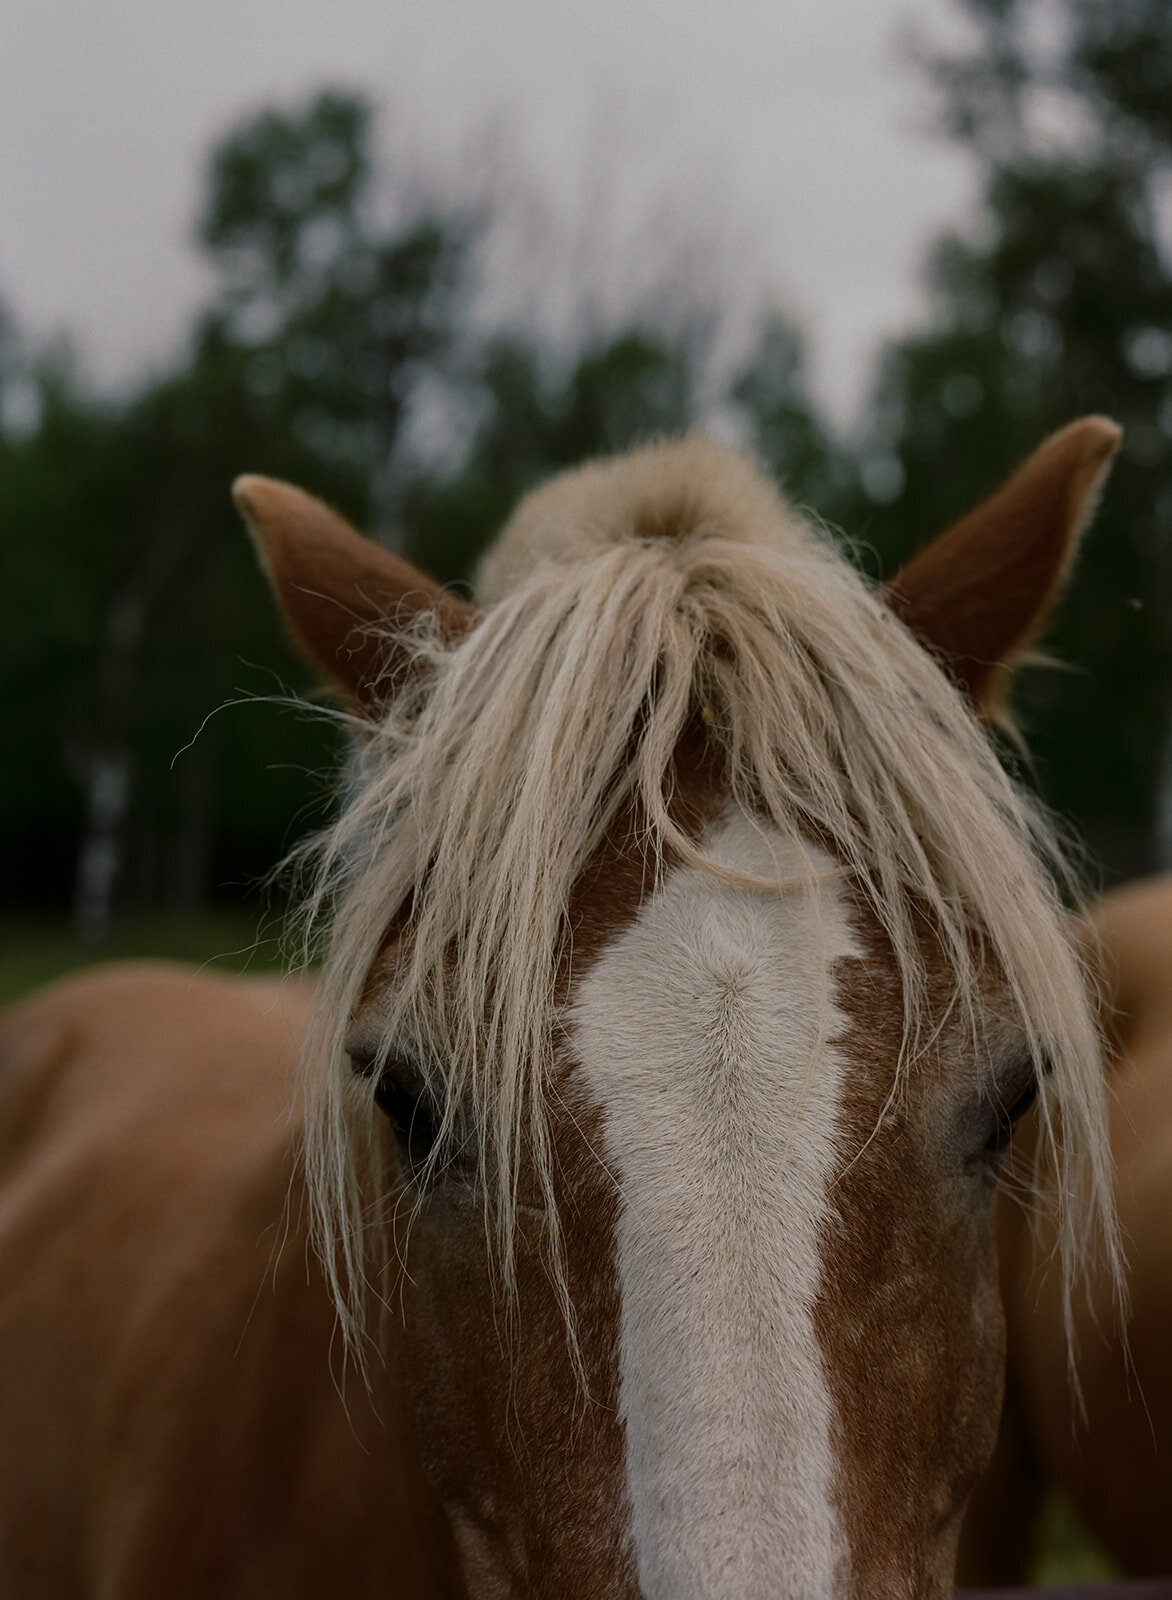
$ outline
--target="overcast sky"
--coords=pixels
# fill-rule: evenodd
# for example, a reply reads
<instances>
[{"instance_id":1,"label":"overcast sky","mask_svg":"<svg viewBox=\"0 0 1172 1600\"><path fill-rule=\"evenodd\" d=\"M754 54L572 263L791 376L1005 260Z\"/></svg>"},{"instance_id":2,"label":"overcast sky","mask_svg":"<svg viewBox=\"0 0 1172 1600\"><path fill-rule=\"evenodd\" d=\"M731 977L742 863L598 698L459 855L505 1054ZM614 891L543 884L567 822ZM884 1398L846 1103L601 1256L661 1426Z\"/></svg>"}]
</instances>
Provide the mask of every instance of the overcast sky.
<instances>
[{"instance_id":1,"label":"overcast sky","mask_svg":"<svg viewBox=\"0 0 1172 1600\"><path fill-rule=\"evenodd\" d=\"M926 244L942 227L963 219L974 198L973 175L962 156L925 135L928 106L922 84L899 50L901 26L947 41L959 28L954 0L678 0L623 4L618 0L379 0L0 0L0 296L33 334L70 329L96 379L117 384L170 357L208 282L190 239L206 150L225 127L265 102L288 101L326 83L365 89L387 107L380 137L404 170L423 166L461 184L478 164L527 174L519 189L546 197L568 238L589 247L538 264L533 283L554 291L559 272L613 269L602 302L638 276L639 257L665 238L690 235L700 270L748 305L765 293L791 308L809 333L816 389L841 417L853 407L878 340L908 325L923 308L917 278Z\"/></svg>"}]
</instances>

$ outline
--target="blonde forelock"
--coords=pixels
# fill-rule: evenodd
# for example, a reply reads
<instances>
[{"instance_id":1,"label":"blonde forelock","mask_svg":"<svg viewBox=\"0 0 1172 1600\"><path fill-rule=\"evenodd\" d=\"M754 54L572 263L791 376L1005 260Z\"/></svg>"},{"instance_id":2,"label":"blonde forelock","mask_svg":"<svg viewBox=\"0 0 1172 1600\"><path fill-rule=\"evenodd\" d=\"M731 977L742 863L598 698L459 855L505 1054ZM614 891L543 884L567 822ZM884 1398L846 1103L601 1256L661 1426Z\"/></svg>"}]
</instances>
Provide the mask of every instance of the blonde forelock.
<instances>
[{"instance_id":1,"label":"blonde forelock","mask_svg":"<svg viewBox=\"0 0 1172 1600\"><path fill-rule=\"evenodd\" d=\"M722 758L731 804L765 815L786 834L825 841L868 898L890 942L903 984L906 1066L934 1028L913 905L927 912L954 973L958 1005L974 1005L982 965L991 960L1004 975L1042 1075L1041 1125L1061 1198L1062 1251L1072 1267L1103 1237L1114 1250L1103 1080L1096 1017L1062 903L1070 879L1049 825L1005 773L983 730L944 673L825 534L796 515L742 456L692 439L587 467L554 482L526 502L482 568L480 625L451 647L426 630L407 641L419 660L414 686L372 729L338 821L314 844L307 920L327 930L322 1000L306 1070L311 1109L308 1160L319 1235L349 1332L357 1330L384 1180L370 1102L344 1065L345 1033L392 916L409 906L401 966L387 1001L386 1050L409 1049L426 1067L445 1131L470 1128L503 1282L511 1282L517 1172L523 1150L545 1191L554 1263L558 1249L546 1091L559 1031L555 975L565 954L570 896L613 820L624 808L643 818L654 857L677 856L719 871L672 819L667 802L681 733L699 713Z\"/></svg>"}]
</instances>

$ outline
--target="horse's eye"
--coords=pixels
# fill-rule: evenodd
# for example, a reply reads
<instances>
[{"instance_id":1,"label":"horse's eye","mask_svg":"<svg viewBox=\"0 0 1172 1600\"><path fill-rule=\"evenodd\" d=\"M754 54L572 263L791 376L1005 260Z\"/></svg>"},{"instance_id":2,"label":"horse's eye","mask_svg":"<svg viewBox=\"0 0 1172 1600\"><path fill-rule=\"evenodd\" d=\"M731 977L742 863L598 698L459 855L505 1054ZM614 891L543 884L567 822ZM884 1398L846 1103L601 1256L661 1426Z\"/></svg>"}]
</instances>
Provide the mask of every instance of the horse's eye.
<instances>
[{"instance_id":1,"label":"horse's eye","mask_svg":"<svg viewBox=\"0 0 1172 1600\"><path fill-rule=\"evenodd\" d=\"M993 1125L983 1151L985 1160L995 1167L999 1166L1007 1153L1017 1126L1038 1097L1038 1083L1036 1077L1032 1078L1009 1106L999 1103L993 1107Z\"/></svg>"},{"instance_id":2,"label":"horse's eye","mask_svg":"<svg viewBox=\"0 0 1172 1600\"><path fill-rule=\"evenodd\" d=\"M398 1141L413 1165L419 1166L427 1161L436 1143L437 1131L433 1118L419 1098L411 1094L391 1071L385 1071L378 1080L374 1095L374 1102L388 1119Z\"/></svg>"},{"instance_id":3,"label":"horse's eye","mask_svg":"<svg viewBox=\"0 0 1172 1600\"><path fill-rule=\"evenodd\" d=\"M373 1097L375 1105L388 1119L398 1142L413 1166L422 1166L430 1157L438 1136L436 1122L419 1092L407 1085L416 1075L410 1067L363 1050L350 1049L350 1063L355 1075L368 1081L375 1080Z\"/></svg>"}]
</instances>

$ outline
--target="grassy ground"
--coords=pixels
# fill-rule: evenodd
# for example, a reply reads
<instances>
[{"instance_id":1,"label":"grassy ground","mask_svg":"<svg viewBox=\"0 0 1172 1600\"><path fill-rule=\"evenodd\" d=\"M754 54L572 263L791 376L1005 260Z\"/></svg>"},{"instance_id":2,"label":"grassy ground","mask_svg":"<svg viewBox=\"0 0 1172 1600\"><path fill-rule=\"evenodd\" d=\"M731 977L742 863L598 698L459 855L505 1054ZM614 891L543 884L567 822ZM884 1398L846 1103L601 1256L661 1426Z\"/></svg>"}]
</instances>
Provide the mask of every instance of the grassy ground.
<instances>
[{"instance_id":1,"label":"grassy ground","mask_svg":"<svg viewBox=\"0 0 1172 1600\"><path fill-rule=\"evenodd\" d=\"M1088 1583L1120 1577L1120 1572L1099 1548L1082 1525L1069 1501L1062 1495L1054 1494L1048 1497L1043 1512L1039 1546L1040 1555L1033 1581L1041 1585Z\"/></svg>"},{"instance_id":2,"label":"grassy ground","mask_svg":"<svg viewBox=\"0 0 1172 1600\"><path fill-rule=\"evenodd\" d=\"M42 983L93 962L136 957L167 958L214 966L220 970L262 972L278 969L281 961L274 927L263 931L248 913L226 911L191 921L142 917L121 922L110 941L98 949L78 944L64 923L26 918L0 918L0 1006L10 1003ZM1034 1582L1052 1585L1097 1581L1118 1574L1089 1538L1068 1502L1056 1495L1048 1501L1043 1518L1040 1559Z\"/></svg>"}]
</instances>

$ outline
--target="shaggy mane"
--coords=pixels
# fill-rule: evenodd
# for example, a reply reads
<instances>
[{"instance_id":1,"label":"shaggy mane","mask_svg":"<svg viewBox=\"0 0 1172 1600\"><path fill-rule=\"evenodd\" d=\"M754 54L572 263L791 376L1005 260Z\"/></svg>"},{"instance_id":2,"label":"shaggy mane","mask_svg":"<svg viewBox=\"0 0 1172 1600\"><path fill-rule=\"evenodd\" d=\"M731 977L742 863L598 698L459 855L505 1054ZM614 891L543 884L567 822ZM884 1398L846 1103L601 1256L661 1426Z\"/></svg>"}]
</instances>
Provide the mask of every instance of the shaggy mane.
<instances>
[{"instance_id":1,"label":"shaggy mane","mask_svg":"<svg viewBox=\"0 0 1172 1600\"><path fill-rule=\"evenodd\" d=\"M545 1091L559 1032L554 976L567 954L567 906L574 886L620 811L641 818L657 862L668 853L719 871L668 815L674 756L683 730L701 715L726 769L730 802L766 816L786 834L826 840L867 896L891 943L904 988L906 1064L934 1028L911 904L927 907L955 975L957 1004L972 1007L981 964L991 958L1006 976L1041 1073L1040 1107L1045 1157L1056 1172L1064 1262L1076 1266L1098 1237L1115 1256L1104 1086L1096 1015L1061 904L1070 879L1049 828L1006 775L976 719L938 666L822 532L798 516L745 458L694 438L592 464L554 480L524 502L480 571L481 623L453 646L423 628L409 640L419 662L412 688L371 728L339 820L315 843L308 919L327 933L322 999L307 1065L310 1189L319 1239L348 1335L357 1334L371 1265L370 1219L385 1223L385 1179L370 1093L344 1066L346 1028L393 916L406 918L402 962L388 1001L383 1056L407 1050L428 1075L444 1136L470 1139L505 1281L511 1282L518 1158L526 1147L549 1205L553 1268L561 1284Z\"/></svg>"}]
</instances>

